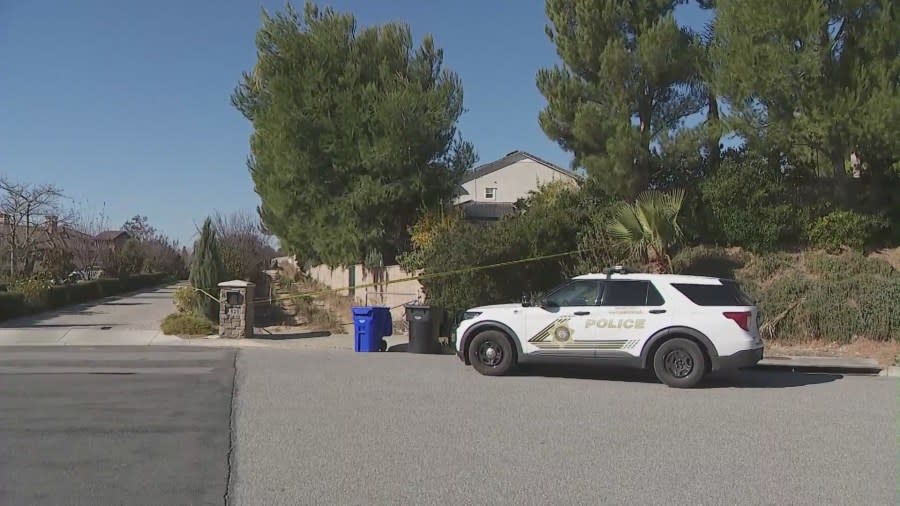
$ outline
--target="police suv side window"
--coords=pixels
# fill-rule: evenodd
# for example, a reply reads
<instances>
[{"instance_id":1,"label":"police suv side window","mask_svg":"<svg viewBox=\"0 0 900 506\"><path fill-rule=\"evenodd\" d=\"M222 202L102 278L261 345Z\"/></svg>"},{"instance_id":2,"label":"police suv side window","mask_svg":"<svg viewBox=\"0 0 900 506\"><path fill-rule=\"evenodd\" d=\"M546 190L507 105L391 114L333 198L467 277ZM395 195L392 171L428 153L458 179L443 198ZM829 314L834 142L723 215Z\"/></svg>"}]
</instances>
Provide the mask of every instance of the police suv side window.
<instances>
[{"instance_id":1,"label":"police suv side window","mask_svg":"<svg viewBox=\"0 0 900 506\"><path fill-rule=\"evenodd\" d=\"M650 281L621 280L619 281L607 281L605 284L601 305L606 306L659 306L664 304L664 299Z\"/></svg>"},{"instance_id":2,"label":"police suv side window","mask_svg":"<svg viewBox=\"0 0 900 506\"><path fill-rule=\"evenodd\" d=\"M597 305L599 294L600 283L596 280L575 280L561 287L547 296L544 300L545 303L552 306L563 307L593 306Z\"/></svg>"}]
</instances>

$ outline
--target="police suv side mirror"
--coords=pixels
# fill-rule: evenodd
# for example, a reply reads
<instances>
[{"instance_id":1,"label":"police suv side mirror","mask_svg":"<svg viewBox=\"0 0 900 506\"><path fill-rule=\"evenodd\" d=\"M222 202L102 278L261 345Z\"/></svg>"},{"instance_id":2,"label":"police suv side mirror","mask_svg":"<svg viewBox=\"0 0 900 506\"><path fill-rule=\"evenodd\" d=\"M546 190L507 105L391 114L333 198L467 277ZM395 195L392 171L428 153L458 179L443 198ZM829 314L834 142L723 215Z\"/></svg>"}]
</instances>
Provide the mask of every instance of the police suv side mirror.
<instances>
[{"instance_id":1,"label":"police suv side mirror","mask_svg":"<svg viewBox=\"0 0 900 506\"><path fill-rule=\"evenodd\" d=\"M531 297L527 294L523 294L522 297L521 301L521 305L524 307L531 307L532 305Z\"/></svg>"}]
</instances>

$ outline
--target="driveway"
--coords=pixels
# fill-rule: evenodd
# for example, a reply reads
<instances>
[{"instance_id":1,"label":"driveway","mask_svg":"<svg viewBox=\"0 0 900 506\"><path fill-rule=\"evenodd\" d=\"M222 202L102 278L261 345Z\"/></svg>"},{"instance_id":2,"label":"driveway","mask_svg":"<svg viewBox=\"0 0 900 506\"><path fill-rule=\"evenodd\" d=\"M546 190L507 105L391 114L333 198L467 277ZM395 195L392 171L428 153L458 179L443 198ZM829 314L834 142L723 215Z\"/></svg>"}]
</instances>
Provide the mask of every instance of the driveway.
<instances>
[{"instance_id":1,"label":"driveway","mask_svg":"<svg viewBox=\"0 0 900 506\"><path fill-rule=\"evenodd\" d=\"M588 369L532 369L514 377L482 377L450 356L426 356L401 353L363 354L325 350L243 349L239 351L235 411L236 441L231 498L233 504L644 504L896 504L898 382L892 378L749 371L713 377L698 390L673 390L637 374L607 374Z\"/></svg>"},{"instance_id":2,"label":"driveway","mask_svg":"<svg viewBox=\"0 0 900 506\"><path fill-rule=\"evenodd\" d=\"M148 344L159 336L159 325L163 318L175 310L172 299L176 285L166 287L146 290L66 307L58 310L28 316L0 323L0 344L11 345L51 345Z\"/></svg>"}]
</instances>

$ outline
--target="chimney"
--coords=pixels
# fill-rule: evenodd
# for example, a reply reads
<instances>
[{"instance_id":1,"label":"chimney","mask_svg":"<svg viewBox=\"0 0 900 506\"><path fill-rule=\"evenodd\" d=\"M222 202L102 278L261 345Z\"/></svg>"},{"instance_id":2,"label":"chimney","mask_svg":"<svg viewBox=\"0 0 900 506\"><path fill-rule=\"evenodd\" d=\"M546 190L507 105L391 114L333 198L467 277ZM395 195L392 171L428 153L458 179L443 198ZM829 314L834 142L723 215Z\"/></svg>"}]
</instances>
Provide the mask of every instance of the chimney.
<instances>
[{"instance_id":1,"label":"chimney","mask_svg":"<svg viewBox=\"0 0 900 506\"><path fill-rule=\"evenodd\" d=\"M9 224L11 221L10 217L8 214L0 213L0 225Z\"/></svg>"},{"instance_id":2,"label":"chimney","mask_svg":"<svg viewBox=\"0 0 900 506\"><path fill-rule=\"evenodd\" d=\"M49 215L46 217L46 221L49 232L55 234L58 230L58 217L54 215Z\"/></svg>"}]
</instances>

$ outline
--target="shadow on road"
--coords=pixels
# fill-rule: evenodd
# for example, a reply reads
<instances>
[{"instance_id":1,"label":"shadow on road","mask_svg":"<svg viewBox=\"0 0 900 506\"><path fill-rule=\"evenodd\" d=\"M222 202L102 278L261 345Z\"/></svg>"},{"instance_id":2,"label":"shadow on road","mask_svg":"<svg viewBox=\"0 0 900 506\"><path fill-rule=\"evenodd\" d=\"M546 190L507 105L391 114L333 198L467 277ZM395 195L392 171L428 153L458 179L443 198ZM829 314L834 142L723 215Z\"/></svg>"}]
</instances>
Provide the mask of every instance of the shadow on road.
<instances>
[{"instance_id":1,"label":"shadow on road","mask_svg":"<svg viewBox=\"0 0 900 506\"><path fill-rule=\"evenodd\" d=\"M259 340L295 340L313 338L329 337L333 334L328 331L313 331L278 334L272 334L262 331L260 332L254 332L253 338Z\"/></svg>"},{"instance_id":2,"label":"shadow on road","mask_svg":"<svg viewBox=\"0 0 900 506\"><path fill-rule=\"evenodd\" d=\"M148 305L151 303L149 302L109 302L101 304L103 306L129 306Z\"/></svg>"},{"instance_id":3,"label":"shadow on road","mask_svg":"<svg viewBox=\"0 0 900 506\"><path fill-rule=\"evenodd\" d=\"M99 328L98 329L106 327L120 327L125 324L102 323L80 324L39 324L30 324L26 327L29 328ZM0 325L0 329L5 328Z\"/></svg>"},{"instance_id":4,"label":"shadow on road","mask_svg":"<svg viewBox=\"0 0 900 506\"><path fill-rule=\"evenodd\" d=\"M696 388L701 389L732 388L754 388L767 389L799 387L833 382L842 379L844 375L829 373L810 373L757 370L741 370L715 373L705 378ZM660 383L650 371L627 369L612 369L581 366L539 365L529 365L518 368L514 374L516 376L536 376L561 378L647 383Z\"/></svg>"},{"instance_id":5,"label":"shadow on road","mask_svg":"<svg viewBox=\"0 0 900 506\"><path fill-rule=\"evenodd\" d=\"M833 382L845 378L842 374L819 372L810 373L802 372L755 370L742 370L711 375L701 384L701 388L755 388L766 389L799 387Z\"/></svg>"},{"instance_id":6,"label":"shadow on road","mask_svg":"<svg viewBox=\"0 0 900 506\"><path fill-rule=\"evenodd\" d=\"M455 355L456 351L451 347L445 345L441 345L439 351L435 353L429 353L426 355ZM388 347L387 352L397 352L408 353L408 343L401 343Z\"/></svg>"}]
</instances>

